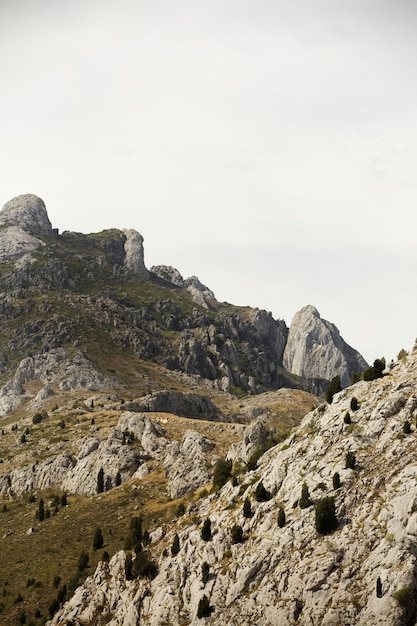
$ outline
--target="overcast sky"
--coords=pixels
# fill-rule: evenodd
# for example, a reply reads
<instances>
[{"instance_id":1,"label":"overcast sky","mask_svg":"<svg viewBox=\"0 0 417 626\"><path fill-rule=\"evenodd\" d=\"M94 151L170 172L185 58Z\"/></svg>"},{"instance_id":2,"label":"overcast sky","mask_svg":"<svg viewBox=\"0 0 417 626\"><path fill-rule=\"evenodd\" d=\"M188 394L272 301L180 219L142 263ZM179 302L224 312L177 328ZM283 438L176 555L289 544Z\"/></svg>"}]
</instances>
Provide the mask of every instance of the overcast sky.
<instances>
[{"instance_id":1,"label":"overcast sky","mask_svg":"<svg viewBox=\"0 0 417 626\"><path fill-rule=\"evenodd\" d=\"M289 324L300 307L312 303L370 363L377 357L395 358L401 348L412 349L417 333L416 245L417 169L417 3L413 0L91 0L2 0L0 7L0 206L16 195L33 192L44 199L53 227L87 233L113 227L137 229L144 238L146 265L163 264L175 266L184 277L196 275L213 290L218 300L266 309Z\"/></svg>"}]
</instances>

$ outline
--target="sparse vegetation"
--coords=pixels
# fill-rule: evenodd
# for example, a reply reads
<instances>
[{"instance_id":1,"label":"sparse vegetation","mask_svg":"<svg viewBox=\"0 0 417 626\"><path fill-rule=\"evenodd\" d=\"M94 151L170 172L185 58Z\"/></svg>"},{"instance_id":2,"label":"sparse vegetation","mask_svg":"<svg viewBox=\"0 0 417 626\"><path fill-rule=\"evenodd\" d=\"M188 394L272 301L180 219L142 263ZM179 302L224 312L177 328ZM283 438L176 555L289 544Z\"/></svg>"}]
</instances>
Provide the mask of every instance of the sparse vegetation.
<instances>
[{"instance_id":1,"label":"sparse vegetation","mask_svg":"<svg viewBox=\"0 0 417 626\"><path fill-rule=\"evenodd\" d=\"M213 488L217 489L225 485L231 475L232 465L232 461L223 458L219 458L216 463L214 468L213 475Z\"/></svg>"},{"instance_id":2,"label":"sparse vegetation","mask_svg":"<svg viewBox=\"0 0 417 626\"><path fill-rule=\"evenodd\" d=\"M350 451L348 451L345 456L345 468L354 470L356 467L356 456L354 452Z\"/></svg>"},{"instance_id":3,"label":"sparse vegetation","mask_svg":"<svg viewBox=\"0 0 417 626\"><path fill-rule=\"evenodd\" d=\"M204 541L208 541L211 540L212 536L211 526L211 522L210 518L206 518L204 521L201 531L201 537Z\"/></svg>"},{"instance_id":4,"label":"sparse vegetation","mask_svg":"<svg viewBox=\"0 0 417 626\"><path fill-rule=\"evenodd\" d=\"M255 489L254 495L256 500L260 502L268 501L270 499L271 495L266 489L264 486L262 481L259 481Z\"/></svg>"},{"instance_id":5,"label":"sparse vegetation","mask_svg":"<svg viewBox=\"0 0 417 626\"><path fill-rule=\"evenodd\" d=\"M339 374L331 379L326 392L326 401L330 404L332 403L334 395L342 390L341 384L341 380Z\"/></svg>"},{"instance_id":6,"label":"sparse vegetation","mask_svg":"<svg viewBox=\"0 0 417 626\"><path fill-rule=\"evenodd\" d=\"M233 544L240 543L243 541L243 530L241 526L237 524L233 525L230 532Z\"/></svg>"},{"instance_id":7,"label":"sparse vegetation","mask_svg":"<svg viewBox=\"0 0 417 626\"><path fill-rule=\"evenodd\" d=\"M286 517L284 508L281 505L278 510L277 521L277 523L278 527L283 528L285 525L286 521Z\"/></svg>"},{"instance_id":8,"label":"sparse vegetation","mask_svg":"<svg viewBox=\"0 0 417 626\"><path fill-rule=\"evenodd\" d=\"M251 518L253 514L251 503L249 498L247 496L244 501L243 508L243 516L246 518Z\"/></svg>"},{"instance_id":9,"label":"sparse vegetation","mask_svg":"<svg viewBox=\"0 0 417 626\"><path fill-rule=\"evenodd\" d=\"M209 599L207 595L203 595L203 596L200 600L198 605L197 616L199 618L210 617L212 610Z\"/></svg>"}]
</instances>

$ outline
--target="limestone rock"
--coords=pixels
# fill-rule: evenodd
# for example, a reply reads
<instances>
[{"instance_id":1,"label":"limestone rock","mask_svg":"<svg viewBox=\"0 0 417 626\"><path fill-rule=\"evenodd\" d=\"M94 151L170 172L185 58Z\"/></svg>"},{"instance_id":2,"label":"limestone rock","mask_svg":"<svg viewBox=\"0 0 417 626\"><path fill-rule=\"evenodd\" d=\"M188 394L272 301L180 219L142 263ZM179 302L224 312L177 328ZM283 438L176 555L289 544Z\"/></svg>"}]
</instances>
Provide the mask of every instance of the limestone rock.
<instances>
[{"instance_id":1,"label":"limestone rock","mask_svg":"<svg viewBox=\"0 0 417 626\"><path fill-rule=\"evenodd\" d=\"M197 611L199 600L207 594L212 611L209 621L214 626L237 623L241 626L295 624L300 626L354 624L358 626L398 626L417 623L417 607L413 601L403 609L395 599L394 593L407 587L416 589L417 519L417 499L416 430L406 435L403 430L405 419L414 425L417 402L417 353L412 353L405 362L395 364L381 380L361 381L335 395L332 404L321 406L308 413L290 439L265 453L256 471L241 475L236 488L229 482L219 491L195 502L182 519L153 531L150 549L158 565L158 573L152 581L143 578L127 581L124 572L125 552L118 552L108 565L100 563L96 571L54 617L53 624L90 622L99 610L109 613L108 623L113 626L144 621L151 626L165 623L177 626L183 623L198 625ZM315 523L315 506L325 496L334 497L338 524L336 529L328 535L318 534ZM304 480L308 485L314 506L303 509L296 505ZM257 503L253 491L261 479L271 496L269 500ZM242 524L245 542L233 544L230 531L233 524ZM350 426L343 419L353 396L360 401ZM195 451L192 434L176 445L176 452ZM201 536L201 522L211 519L212 540L205 542ZM356 470L345 468L345 453L353 450L357 458ZM251 500L253 517L243 519L242 508L245 497ZM287 517L284 527L277 527L278 508L283 506ZM176 533L179 539L180 551L174 556L168 550ZM201 564L208 562L210 573L207 583L201 581ZM341 486L334 490L332 477L339 472ZM378 578L381 582L381 598L375 593Z\"/></svg>"},{"instance_id":2,"label":"limestone rock","mask_svg":"<svg viewBox=\"0 0 417 626\"><path fill-rule=\"evenodd\" d=\"M193 276L186 279L184 283L185 286L191 294L194 302L208 309L208 303L210 300L215 301L216 299L214 294L209 288L202 284L196 276Z\"/></svg>"},{"instance_id":3,"label":"limestone rock","mask_svg":"<svg viewBox=\"0 0 417 626\"><path fill-rule=\"evenodd\" d=\"M143 237L136 231L132 229L123 229L126 239L124 246L125 252L125 260L124 262L125 266L135 274L147 280L149 279L149 272L146 268L144 262L144 258Z\"/></svg>"},{"instance_id":4,"label":"limestone rock","mask_svg":"<svg viewBox=\"0 0 417 626\"><path fill-rule=\"evenodd\" d=\"M5 262L17 259L32 252L41 245L43 244L43 239L53 236L54 233L48 217L44 202L38 197L32 194L28 194L18 196L6 203L0 213L0 261Z\"/></svg>"},{"instance_id":5,"label":"limestone rock","mask_svg":"<svg viewBox=\"0 0 417 626\"><path fill-rule=\"evenodd\" d=\"M208 472L206 453L210 451L214 448L214 443L208 438L195 431L187 430L181 442L173 442L169 447L169 453L165 460L164 465L166 469L166 475L169 479L168 488L169 495L173 498L178 498L189 492L194 491L208 484L210 480L210 476Z\"/></svg>"},{"instance_id":6,"label":"limestone rock","mask_svg":"<svg viewBox=\"0 0 417 626\"><path fill-rule=\"evenodd\" d=\"M361 355L344 341L335 325L321 318L319 313L314 306L308 305L299 311L292 320L283 359L284 367L298 376L309 379L318 378L330 380L337 375L340 375L342 387L346 387L350 382L353 374L364 370L369 366Z\"/></svg>"},{"instance_id":7,"label":"limestone rock","mask_svg":"<svg viewBox=\"0 0 417 626\"><path fill-rule=\"evenodd\" d=\"M227 459L247 463L250 457L265 446L270 433L265 425L263 417L260 417L255 420L246 428L243 439L241 442L231 445L227 454Z\"/></svg>"},{"instance_id":8,"label":"limestone rock","mask_svg":"<svg viewBox=\"0 0 417 626\"><path fill-rule=\"evenodd\" d=\"M125 408L138 412L168 412L182 417L214 421L218 421L222 419L222 415L220 411L208 396L192 393L186 394L170 390L165 390L149 395L145 396L138 402L126 403Z\"/></svg>"},{"instance_id":9,"label":"limestone rock","mask_svg":"<svg viewBox=\"0 0 417 626\"><path fill-rule=\"evenodd\" d=\"M179 287L184 287L184 280L182 276L178 270L170 266L162 265L158 265L156 266L152 266L150 269L151 272L163 280L171 283Z\"/></svg>"}]
</instances>

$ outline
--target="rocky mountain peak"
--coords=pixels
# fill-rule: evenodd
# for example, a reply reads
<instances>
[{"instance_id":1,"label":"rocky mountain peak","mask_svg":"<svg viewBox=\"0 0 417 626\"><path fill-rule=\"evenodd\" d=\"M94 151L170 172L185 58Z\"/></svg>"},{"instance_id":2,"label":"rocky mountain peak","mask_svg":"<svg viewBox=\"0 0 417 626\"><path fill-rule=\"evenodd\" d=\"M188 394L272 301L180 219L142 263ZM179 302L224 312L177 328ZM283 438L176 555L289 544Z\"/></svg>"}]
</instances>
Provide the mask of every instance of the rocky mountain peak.
<instances>
[{"instance_id":1,"label":"rocky mountain peak","mask_svg":"<svg viewBox=\"0 0 417 626\"><path fill-rule=\"evenodd\" d=\"M45 237L49 237L53 235L52 227L43 200L34 194L23 194L15 197L5 204L0 214L0 227L17 226L30 235L41 238Z\"/></svg>"},{"instance_id":2,"label":"rocky mountain peak","mask_svg":"<svg viewBox=\"0 0 417 626\"><path fill-rule=\"evenodd\" d=\"M357 372L363 371L368 365L363 357L343 340L337 327L326 320L322 319L317 309L312 305L307 305L296 313L291 323L283 360L284 366L293 373L301 377L310 378L323 378L329 380L335 376L340 374L342 386L347 386L350 382L352 375Z\"/></svg>"}]
</instances>

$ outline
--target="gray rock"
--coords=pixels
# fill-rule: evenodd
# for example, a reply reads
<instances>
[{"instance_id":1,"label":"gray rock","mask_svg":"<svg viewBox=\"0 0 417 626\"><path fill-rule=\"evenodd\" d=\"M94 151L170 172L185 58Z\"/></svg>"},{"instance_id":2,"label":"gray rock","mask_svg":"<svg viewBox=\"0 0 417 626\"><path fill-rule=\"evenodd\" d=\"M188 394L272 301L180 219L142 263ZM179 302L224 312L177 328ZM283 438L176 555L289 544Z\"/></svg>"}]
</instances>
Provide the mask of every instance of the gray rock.
<instances>
[{"instance_id":1,"label":"gray rock","mask_svg":"<svg viewBox=\"0 0 417 626\"><path fill-rule=\"evenodd\" d=\"M182 276L178 270L170 266L162 265L158 265L156 266L152 266L150 269L151 272L160 278L175 285L179 287L184 287L184 280Z\"/></svg>"},{"instance_id":2,"label":"gray rock","mask_svg":"<svg viewBox=\"0 0 417 626\"><path fill-rule=\"evenodd\" d=\"M292 320L283 359L283 363L285 368L298 376L309 379L318 378L330 380L337 375L340 375L342 387L349 385L353 374L365 370L368 366L364 358L344 341L335 325L321 318L319 313L314 306L308 305L299 311Z\"/></svg>"},{"instance_id":3,"label":"gray rock","mask_svg":"<svg viewBox=\"0 0 417 626\"><path fill-rule=\"evenodd\" d=\"M214 443L208 438L195 431L187 430L181 442L173 442L168 449L168 454L165 460L164 465L168 479L168 492L171 498L178 498L190 492L205 486L209 483L210 477L207 466L207 459L206 454L213 449Z\"/></svg>"},{"instance_id":4,"label":"gray rock","mask_svg":"<svg viewBox=\"0 0 417 626\"><path fill-rule=\"evenodd\" d=\"M52 227L48 217L44 202L38 196L31 194L26 194L15 197L5 204L0 214L0 227L6 227L14 226L37 238L51 237L53 233Z\"/></svg>"},{"instance_id":5,"label":"gray rock","mask_svg":"<svg viewBox=\"0 0 417 626\"><path fill-rule=\"evenodd\" d=\"M123 229L126 239L124 246L125 252L125 260L124 262L125 266L135 274L147 280L149 279L149 272L146 268L144 262L144 257L143 238L136 230L130 229Z\"/></svg>"}]
</instances>

